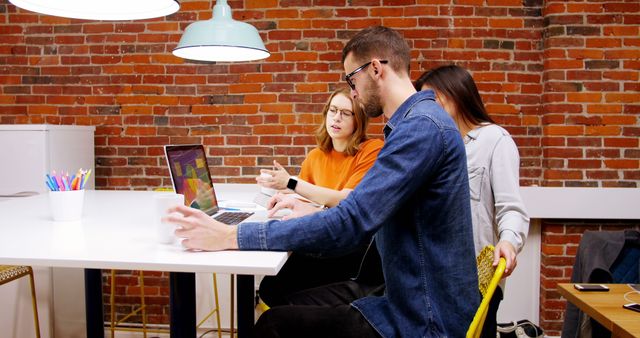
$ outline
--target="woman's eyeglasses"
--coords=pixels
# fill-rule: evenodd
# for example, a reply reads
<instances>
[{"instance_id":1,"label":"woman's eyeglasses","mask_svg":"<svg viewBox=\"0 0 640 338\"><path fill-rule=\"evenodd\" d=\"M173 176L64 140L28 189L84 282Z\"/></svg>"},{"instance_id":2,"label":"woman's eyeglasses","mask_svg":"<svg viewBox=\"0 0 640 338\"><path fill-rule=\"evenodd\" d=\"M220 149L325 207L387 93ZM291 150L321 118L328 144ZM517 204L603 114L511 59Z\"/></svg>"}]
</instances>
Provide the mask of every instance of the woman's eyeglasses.
<instances>
[{"instance_id":1,"label":"woman's eyeglasses","mask_svg":"<svg viewBox=\"0 0 640 338\"><path fill-rule=\"evenodd\" d=\"M333 118L335 115L340 114L342 118L346 118L345 119L353 117L354 113L350 110L344 109L338 109L338 108L334 106L330 106L327 112L328 116Z\"/></svg>"},{"instance_id":2,"label":"woman's eyeglasses","mask_svg":"<svg viewBox=\"0 0 640 338\"><path fill-rule=\"evenodd\" d=\"M371 61L364 64L357 68L353 71L345 76L345 80L352 90L355 90L355 85L351 80L352 77L356 74L364 69L372 63L372 61ZM380 60L379 62L382 64L387 64L389 60Z\"/></svg>"}]
</instances>

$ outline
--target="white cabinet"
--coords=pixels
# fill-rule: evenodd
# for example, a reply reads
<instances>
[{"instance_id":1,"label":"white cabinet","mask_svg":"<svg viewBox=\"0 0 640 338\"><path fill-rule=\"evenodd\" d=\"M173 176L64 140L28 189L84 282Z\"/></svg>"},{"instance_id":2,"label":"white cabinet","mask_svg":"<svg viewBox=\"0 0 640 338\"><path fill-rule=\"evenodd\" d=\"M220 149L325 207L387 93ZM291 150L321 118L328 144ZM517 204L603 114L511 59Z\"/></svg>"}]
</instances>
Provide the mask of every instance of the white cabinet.
<instances>
[{"instance_id":1,"label":"white cabinet","mask_svg":"<svg viewBox=\"0 0 640 338\"><path fill-rule=\"evenodd\" d=\"M21 192L29 192L46 193L45 174L54 170L74 173L80 168L94 170L94 126L24 125L0 125L0 201ZM33 267L34 271L40 323L42 337L85 337L84 298L84 284L83 269L64 269L40 267ZM0 320L1 336L9 338L28 337L35 337L33 325L28 278L22 278L0 287ZM93 189L95 175L91 175L86 189ZM12 226L1 222L0 226ZM15 240L29 240L25 238Z\"/></svg>"},{"instance_id":2,"label":"white cabinet","mask_svg":"<svg viewBox=\"0 0 640 338\"><path fill-rule=\"evenodd\" d=\"M31 191L42 193L47 191L45 184L45 174L54 170L58 171L62 170L68 171L72 174L81 167L87 169L94 167L94 126L25 125L0 125L0 178L0 195L10 195L18 192ZM91 175L88 189L93 189L95 176Z\"/></svg>"}]
</instances>

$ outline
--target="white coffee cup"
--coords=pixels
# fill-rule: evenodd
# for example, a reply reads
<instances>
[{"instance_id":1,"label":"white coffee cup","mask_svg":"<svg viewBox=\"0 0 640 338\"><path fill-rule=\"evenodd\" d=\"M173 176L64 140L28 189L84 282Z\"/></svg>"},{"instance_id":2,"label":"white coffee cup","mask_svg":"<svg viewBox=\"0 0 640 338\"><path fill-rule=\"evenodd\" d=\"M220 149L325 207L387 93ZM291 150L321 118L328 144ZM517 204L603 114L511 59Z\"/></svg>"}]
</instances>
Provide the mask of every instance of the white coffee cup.
<instances>
[{"instance_id":1,"label":"white coffee cup","mask_svg":"<svg viewBox=\"0 0 640 338\"><path fill-rule=\"evenodd\" d=\"M184 205L184 197L182 194L168 193L159 193L154 195L153 211L153 215L156 226L158 242L165 244L170 244L174 242L176 238L174 233L177 225L161 221L162 218L168 216L168 209L175 206Z\"/></svg>"},{"instance_id":2,"label":"white coffee cup","mask_svg":"<svg viewBox=\"0 0 640 338\"><path fill-rule=\"evenodd\" d=\"M261 191L262 193L267 195L272 196L276 194L276 190L274 189L261 186ZM261 173L260 176L260 177L265 178L272 178L273 176L269 174L265 173Z\"/></svg>"},{"instance_id":3,"label":"white coffee cup","mask_svg":"<svg viewBox=\"0 0 640 338\"><path fill-rule=\"evenodd\" d=\"M82 217L84 198L84 190L70 190L68 191L49 191L49 200L53 221L79 221Z\"/></svg>"}]
</instances>

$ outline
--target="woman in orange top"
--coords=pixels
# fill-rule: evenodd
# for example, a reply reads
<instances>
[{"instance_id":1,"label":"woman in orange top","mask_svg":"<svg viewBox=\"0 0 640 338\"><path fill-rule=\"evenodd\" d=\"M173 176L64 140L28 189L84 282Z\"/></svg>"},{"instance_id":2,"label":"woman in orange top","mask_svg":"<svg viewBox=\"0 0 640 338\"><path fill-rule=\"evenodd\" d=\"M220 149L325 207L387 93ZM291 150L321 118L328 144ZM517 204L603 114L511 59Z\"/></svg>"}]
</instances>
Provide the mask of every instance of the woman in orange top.
<instances>
[{"instance_id":1,"label":"woman in orange top","mask_svg":"<svg viewBox=\"0 0 640 338\"><path fill-rule=\"evenodd\" d=\"M351 192L374 163L383 144L381 139L369 139L366 133L368 119L359 105L355 105L348 88L340 88L333 92L323 110L323 121L319 126L316 133L317 147L310 152L304 161L298 178L293 177L278 163L274 161L275 170L261 170L262 175L255 179L263 187L295 193L314 202L316 205L307 204L307 209L295 207L294 213L286 217L291 218L317 211L323 207L334 207ZM302 254L294 253L277 276L265 277L260 286L260 295L267 305L273 306L287 303L287 296L297 291L334 282L343 281L356 276L367 246L363 246L357 250L342 257L326 258L309 257ZM271 207L283 198L291 198L279 193L270 200Z\"/></svg>"},{"instance_id":2,"label":"woman in orange top","mask_svg":"<svg viewBox=\"0 0 640 338\"><path fill-rule=\"evenodd\" d=\"M366 134L368 119L358 105L354 105L347 88L341 88L333 92L323 110L324 119L316 133L317 147L310 152L302 164L302 168L298 177L291 176L278 162L274 161L275 170L261 169L262 176L256 177L257 183L264 187L280 190L288 189L320 205L330 207L335 206L353 190L376 160L377 155L383 145L383 141L376 139L369 139Z\"/></svg>"}]
</instances>

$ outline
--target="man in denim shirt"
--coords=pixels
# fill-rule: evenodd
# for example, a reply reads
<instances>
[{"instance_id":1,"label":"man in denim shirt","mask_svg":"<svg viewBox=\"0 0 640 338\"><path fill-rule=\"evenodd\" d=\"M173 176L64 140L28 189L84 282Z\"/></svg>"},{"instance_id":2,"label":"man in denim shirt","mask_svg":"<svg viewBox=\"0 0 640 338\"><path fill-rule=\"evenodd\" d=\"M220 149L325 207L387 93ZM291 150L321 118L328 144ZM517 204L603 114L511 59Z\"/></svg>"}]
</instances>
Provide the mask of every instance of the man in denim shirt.
<instances>
[{"instance_id":1,"label":"man in denim shirt","mask_svg":"<svg viewBox=\"0 0 640 338\"><path fill-rule=\"evenodd\" d=\"M388 121L384 129L385 143L375 164L356 188L336 207L301 218L263 223L243 223L236 227L230 227L217 222L196 210L180 207L170 210L182 213L183 217L169 216L168 221L180 224L182 229L175 231L186 247L205 250L239 249L244 250L282 250L312 253L327 253L345 251L375 236L382 263L386 285L385 295L378 297L365 297L346 304L307 306L292 305L272 308L263 314L256 327L260 337L463 337L479 304L479 297L470 212L468 183L464 145L455 124L448 115L435 101L433 91L415 92L408 73L410 58L407 42L394 30L379 26L365 29L354 36L343 49L343 63L352 94L364 107L368 115L374 117L384 114Z\"/></svg>"}]
</instances>

